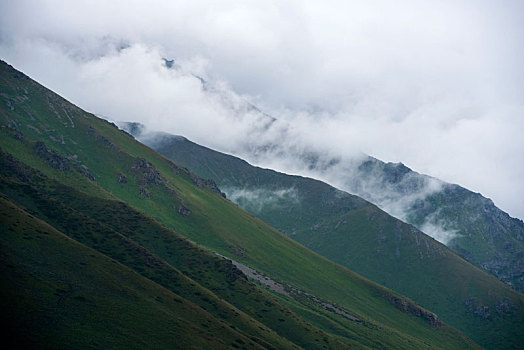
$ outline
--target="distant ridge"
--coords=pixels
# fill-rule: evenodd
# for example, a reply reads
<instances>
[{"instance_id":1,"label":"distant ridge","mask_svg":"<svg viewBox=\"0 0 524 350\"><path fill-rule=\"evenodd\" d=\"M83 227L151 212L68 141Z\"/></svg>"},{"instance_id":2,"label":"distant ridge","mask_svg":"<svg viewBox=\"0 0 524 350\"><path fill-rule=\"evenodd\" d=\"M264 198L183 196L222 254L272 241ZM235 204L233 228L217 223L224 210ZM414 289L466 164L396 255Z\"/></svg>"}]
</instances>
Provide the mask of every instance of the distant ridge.
<instances>
[{"instance_id":1,"label":"distant ridge","mask_svg":"<svg viewBox=\"0 0 524 350\"><path fill-rule=\"evenodd\" d=\"M2 324L8 335L5 342L17 346L63 348L239 348L258 349L391 348L418 349L422 348L475 349L480 348L465 335L439 320L438 316L408 299L316 254L288 238L224 198L212 181L203 179L135 140L112 124L78 108L4 63L0 63L0 251ZM283 286L292 297L275 293L247 276L231 262L216 253L243 264ZM517 297L510 295L513 304L519 304ZM520 311L508 319L521 316ZM516 341L514 336L505 343Z\"/></svg>"},{"instance_id":2,"label":"distant ridge","mask_svg":"<svg viewBox=\"0 0 524 350\"><path fill-rule=\"evenodd\" d=\"M252 166L243 160L196 144L183 137L160 133L149 135L145 141L167 157L188 168L203 177L213 178L228 197L253 214L318 253L400 293L408 296L423 306L436 312L441 318L462 330L482 344L489 344L480 340L493 330L493 321L504 323L505 315L496 311L504 309L511 313L512 306L506 303L505 297L493 298L495 289L504 294L511 290L493 276L476 268L458 257L444 246L414 228L390 216L365 200L336 189L319 181L298 176L292 176ZM484 294L483 301L478 298ZM523 295L512 291L516 295Z\"/></svg>"}]
</instances>

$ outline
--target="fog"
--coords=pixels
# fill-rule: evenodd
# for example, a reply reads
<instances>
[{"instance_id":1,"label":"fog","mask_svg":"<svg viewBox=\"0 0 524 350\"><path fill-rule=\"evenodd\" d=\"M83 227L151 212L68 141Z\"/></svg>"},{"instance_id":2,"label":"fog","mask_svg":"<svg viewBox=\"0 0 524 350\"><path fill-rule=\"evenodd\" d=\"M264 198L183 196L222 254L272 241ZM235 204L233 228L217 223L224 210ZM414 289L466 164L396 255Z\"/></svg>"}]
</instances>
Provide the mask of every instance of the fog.
<instances>
[{"instance_id":1,"label":"fog","mask_svg":"<svg viewBox=\"0 0 524 350\"><path fill-rule=\"evenodd\" d=\"M495 204L514 216L524 218L524 136L524 69L520 61L524 53L524 7L521 1L441 1L437 2L341 1L306 2L244 1L211 2L205 1L74 1L21 1L0 3L0 57L84 109L111 120L140 121L152 129L183 135L201 144L244 157L254 163L287 172L316 176L337 185L338 173L312 172L300 157L313 151L325 161L340 159L348 161L368 154L384 161L402 162L414 170L463 186L493 199ZM390 213L402 207L402 203L391 200ZM173 68L167 68L163 58L174 59Z\"/></svg>"},{"instance_id":2,"label":"fog","mask_svg":"<svg viewBox=\"0 0 524 350\"><path fill-rule=\"evenodd\" d=\"M226 193L227 198L249 211L256 214L269 209L286 209L282 204L284 202L286 206L292 203L298 203L300 199L296 190L297 189L291 188L271 189L267 188L248 188L226 187L221 189Z\"/></svg>"}]
</instances>

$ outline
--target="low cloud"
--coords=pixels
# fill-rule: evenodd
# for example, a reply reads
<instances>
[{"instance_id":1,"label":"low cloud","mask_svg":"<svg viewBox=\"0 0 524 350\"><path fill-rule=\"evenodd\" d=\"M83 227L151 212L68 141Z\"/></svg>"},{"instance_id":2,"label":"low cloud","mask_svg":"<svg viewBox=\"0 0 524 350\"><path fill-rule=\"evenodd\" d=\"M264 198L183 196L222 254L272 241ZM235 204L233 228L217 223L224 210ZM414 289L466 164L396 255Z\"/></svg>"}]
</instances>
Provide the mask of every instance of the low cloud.
<instances>
[{"instance_id":1,"label":"low cloud","mask_svg":"<svg viewBox=\"0 0 524 350\"><path fill-rule=\"evenodd\" d=\"M434 213L429 217L427 218L423 225L420 226L420 230L436 240L446 245L459 236L457 229L448 228L446 223L442 222L436 218L439 213Z\"/></svg>"},{"instance_id":2,"label":"low cloud","mask_svg":"<svg viewBox=\"0 0 524 350\"><path fill-rule=\"evenodd\" d=\"M290 203L299 203L299 197L296 189L292 188L273 189L263 188L258 188L252 189L231 187L222 189L226 194L228 199L229 199L243 208L254 213L260 213L262 210L281 209L286 205Z\"/></svg>"},{"instance_id":3,"label":"low cloud","mask_svg":"<svg viewBox=\"0 0 524 350\"><path fill-rule=\"evenodd\" d=\"M518 1L445 1L426 3L407 0L402 7L385 0L371 4L365 1L328 1L320 3L257 1L252 2L156 1L146 3L117 1L64 2L51 0L35 2L21 0L0 3L0 57L83 108L112 120L142 122L152 129L181 134L201 144L244 157L254 163L287 172L321 177L336 185L337 177L312 172L303 157L318 157L328 164L334 159L355 159L366 153L385 161L402 162L414 169L482 193L513 216L524 217L524 188L521 184L524 173L524 105L524 70L519 58L524 57L523 5ZM162 58L175 59L175 69L167 69Z\"/></svg>"}]
</instances>

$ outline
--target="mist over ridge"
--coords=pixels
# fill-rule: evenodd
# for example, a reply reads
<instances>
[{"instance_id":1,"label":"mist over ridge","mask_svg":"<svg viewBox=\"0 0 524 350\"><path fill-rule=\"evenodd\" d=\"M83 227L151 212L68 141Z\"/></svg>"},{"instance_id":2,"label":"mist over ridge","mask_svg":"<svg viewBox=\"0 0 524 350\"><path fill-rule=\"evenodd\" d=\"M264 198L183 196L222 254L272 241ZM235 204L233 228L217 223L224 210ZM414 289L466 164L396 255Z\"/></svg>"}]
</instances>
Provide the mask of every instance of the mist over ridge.
<instances>
[{"instance_id":1,"label":"mist over ridge","mask_svg":"<svg viewBox=\"0 0 524 350\"><path fill-rule=\"evenodd\" d=\"M524 267L522 258L524 233L524 221L511 217L497 207L491 200L460 186L442 181L413 171L401 163L386 163L368 156L358 160L326 159L314 152L295 154L294 164L302 164L301 172L315 173L320 177L330 178L338 184L338 189L328 184L308 177L292 175L251 165L240 158L213 150L193 142L184 137L146 130L143 125L135 123L119 123L122 128L173 161L194 171L200 176L213 179L232 201L255 216L269 223L282 232L316 250L333 257L339 262L352 255L342 242L356 242L350 231L355 230L369 239L374 239L379 243L385 239L381 233L384 227L373 215L367 217L366 222L375 224L375 234L366 231L352 215L365 207L393 219L370 202L413 226L408 231L418 232L415 227L447 246L463 258L491 272L507 284L520 291L524 290ZM394 241L398 243L407 237L398 234ZM278 147L269 147L262 150L275 152ZM394 253L398 259L401 255L398 246ZM283 160L293 158L288 154ZM425 240L431 238L421 233ZM348 193L357 193L360 197ZM357 249L357 256L362 253Z\"/></svg>"},{"instance_id":2,"label":"mist over ridge","mask_svg":"<svg viewBox=\"0 0 524 350\"><path fill-rule=\"evenodd\" d=\"M57 6L55 1L17 2L0 4L0 55L80 106L109 119L139 121L154 129L184 135L202 144L246 158L255 163L291 173L310 168L294 163L295 155L304 155L313 150L327 160L359 157L364 153L388 162L403 162L413 169L482 193L513 216L524 218L522 179L524 175L523 106L522 66L517 58L522 56L522 3L507 0L496 4L485 1L445 1L438 4L423 4L408 0L402 8L383 1L371 6L365 2L312 4L267 2L214 4L199 1L170 3L158 1L151 5L97 2ZM175 60L172 69L167 69L163 58Z\"/></svg>"}]
</instances>

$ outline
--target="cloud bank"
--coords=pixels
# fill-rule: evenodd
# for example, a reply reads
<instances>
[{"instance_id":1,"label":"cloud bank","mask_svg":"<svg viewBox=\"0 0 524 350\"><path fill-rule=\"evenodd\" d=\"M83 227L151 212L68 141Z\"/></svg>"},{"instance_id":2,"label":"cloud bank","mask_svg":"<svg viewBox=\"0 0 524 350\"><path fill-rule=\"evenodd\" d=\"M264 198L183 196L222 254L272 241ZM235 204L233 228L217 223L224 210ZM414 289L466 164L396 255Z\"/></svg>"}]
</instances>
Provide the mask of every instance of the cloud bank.
<instances>
[{"instance_id":1,"label":"cloud bank","mask_svg":"<svg viewBox=\"0 0 524 350\"><path fill-rule=\"evenodd\" d=\"M520 61L524 54L524 7L520 1L442 1L438 2L340 1L307 2L245 1L214 2L202 1L79 1L21 1L0 3L0 54L2 58L83 108L113 120L137 120L154 129L183 135L210 147L251 158L259 164L290 172L300 171L301 165L282 157L280 150L292 150L296 155L314 148L327 157L354 157L362 152L386 161L401 161L417 171L456 183L494 199L495 203L513 216L524 218L524 136L524 69ZM279 149L269 153L272 157L252 156L269 143L276 143ZM167 69L162 58L175 59L176 69Z\"/></svg>"},{"instance_id":2,"label":"cloud bank","mask_svg":"<svg viewBox=\"0 0 524 350\"><path fill-rule=\"evenodd\" d=\"M284 207L290 203L299 203L300 200L296 189L292 188L271 189L269 188L255 188L251 189L247 188L226 187L222 189L226 194L228 199L236 203L247 210L255 213L259 213L263 210L272 209L286 209Z\"/></svg>"}]
</instances>

